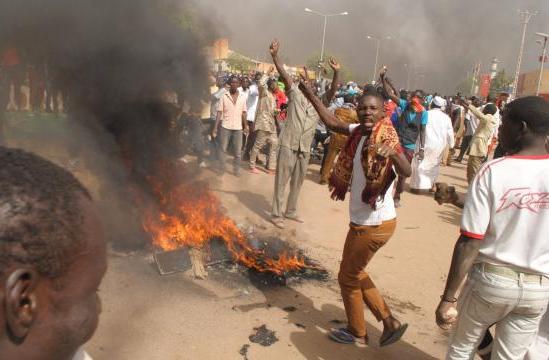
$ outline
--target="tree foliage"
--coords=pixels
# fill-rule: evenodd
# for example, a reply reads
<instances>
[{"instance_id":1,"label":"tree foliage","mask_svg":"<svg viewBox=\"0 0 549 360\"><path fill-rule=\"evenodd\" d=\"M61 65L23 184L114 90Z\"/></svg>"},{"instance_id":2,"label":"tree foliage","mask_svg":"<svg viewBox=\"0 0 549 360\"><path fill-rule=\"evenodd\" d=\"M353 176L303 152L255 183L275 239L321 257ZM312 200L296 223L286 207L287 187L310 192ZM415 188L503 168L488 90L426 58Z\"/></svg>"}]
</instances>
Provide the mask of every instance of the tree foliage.
<instances>
[{"instance_id":1,"label":"tree foliage","mask_svg":"<svg viewBox=\"0 0 549 360\"><path fill-rule=\"evenodd\" d=\"M328 63L328 59L332 57L341 63L341 69L340 71L341 81L347 82L356 80L352 71L346 66L339 61L341 61L337 56L333 56L329 54L325 54L322 65L320 61L320 53L315 53L309 57L306 61L305 65L309 70L317 72L321 69L320 64L324 70L325 68L327 72L323 72L323 76L328 77L330 80L333 76L333 72L331 68Z\"/></svg>"},{"instance_id":2,"label":"tree foliage","mask_svg":"<svg viewBox=\"0 0 549 360\"><path fill-rule=\"evenodd\" d=\"M233 71L242 72L246 72L254 69L255 68L255 64L253 61L246 57L237 53L232 52L229 56L227 60L227 64L229 68Z\"/></svg>"},{"instance_id":3,"label":"tree foliage","mask_svg":"<svg viewBox=\"0 0 549 360\"><path fill-rule=\"evenodd\" d=\"M489 94L491 95L489 96L496 96L497 94L507 90L512 83L513 83L513 79L510 78L506 73L504 69L500 71L499 71L491 82L490 90Z\"/></svg>"}]
</instances>

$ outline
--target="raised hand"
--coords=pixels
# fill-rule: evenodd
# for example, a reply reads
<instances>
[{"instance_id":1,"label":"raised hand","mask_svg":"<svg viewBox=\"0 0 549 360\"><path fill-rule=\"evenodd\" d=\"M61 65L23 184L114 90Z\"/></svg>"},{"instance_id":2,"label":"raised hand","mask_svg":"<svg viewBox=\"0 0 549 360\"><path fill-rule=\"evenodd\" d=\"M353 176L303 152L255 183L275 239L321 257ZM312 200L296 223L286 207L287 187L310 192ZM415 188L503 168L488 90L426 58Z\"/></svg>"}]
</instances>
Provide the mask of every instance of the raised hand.
<instances>
[{"instance_id":1,"label":"raised hand","mask_svg":"<svg viewBox=\"0 0 549 360\"><path fill-rule=\"evenodd\" d=\"M278 41L276 39L271 42L269 49L271 56L274 57L278 55L278 53L280 45Z\"/></svg>"},{"instance_id":2,"label":"raised hand","mask_svg":"<svg viewBox=\"0 0 549 360\"><path fill-rule=\"evenodd\" d=\"M270 75L272 75L275 71L275 67L272 65L271 65L268 70L267 74Z\"/></svg>"},{"instance_id":3,"label":"raised hand","mask_svg":"<svg viewBox=\"0 0 549 360\"><path fill-rule=\"evenodd\" d=\"M333 58L330 58L329 60L329 64L333 71L339 71L341 69L341 65Z\"/></svg>"},{"instance_id":4,"label":"raised hand","mask_svg":"<svg viewBox=\"0 0 549 360\"><path fill-rule=\"evenodd\" d=\"M379 73L380 77L382 77L386 76L387 70L388 70L386 66L384 65L383 64L382 68L381 68Z\"/></svg>"},{"instance_id":5,"label":"raised hand","mask_svg":"<svg viewBox=\"0 0 549 360\"><path fill-rule=\"evenodd\" d=\"M303 68L304 72L305 73L299 73L299 87L301 91L305 94L314 94L314 92L308 76L308 72L306 67Z\"/></svg>"}]
</instances>

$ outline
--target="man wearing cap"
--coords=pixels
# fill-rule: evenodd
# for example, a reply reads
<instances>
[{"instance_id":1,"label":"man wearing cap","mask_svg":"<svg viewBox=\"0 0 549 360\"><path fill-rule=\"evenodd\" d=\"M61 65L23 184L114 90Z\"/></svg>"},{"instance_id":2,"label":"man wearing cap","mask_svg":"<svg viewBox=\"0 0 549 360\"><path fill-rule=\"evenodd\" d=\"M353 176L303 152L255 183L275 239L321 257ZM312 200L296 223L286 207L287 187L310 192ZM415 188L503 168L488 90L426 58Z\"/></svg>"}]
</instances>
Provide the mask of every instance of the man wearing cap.
<instances>
[{"instance_id":1,"label":"man wearing cap","mask_svg":"<svg viewBox=\"0 0 549 360\"><path fill-rule=\"evenodd\" d=\"M445 150L449 145L451 149L454 145L454 133L450 117L444 111L447 104L445 100L439 96L435 96L431 104L431 110L427 111L428 121L425 130L425 139L424 158L420 162L418 156L414 156L412 163L412 174L410 186L412 191L417 193L428 191L433 189L439 174L440 166Z\"/></svg>"}]
</instances>

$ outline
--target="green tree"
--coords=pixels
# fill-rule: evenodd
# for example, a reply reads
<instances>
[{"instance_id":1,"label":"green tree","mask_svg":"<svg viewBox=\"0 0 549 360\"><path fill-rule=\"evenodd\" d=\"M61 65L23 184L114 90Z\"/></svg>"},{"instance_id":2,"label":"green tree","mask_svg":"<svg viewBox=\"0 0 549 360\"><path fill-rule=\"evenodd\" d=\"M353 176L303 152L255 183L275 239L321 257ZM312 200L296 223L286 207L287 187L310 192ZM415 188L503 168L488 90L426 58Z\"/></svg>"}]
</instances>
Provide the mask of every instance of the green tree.
<instances>
[{"instance_id":1,"label":"green tree","mask_svg":"<svg viewBox=\"0 0 549 360\"><path fill-rule=\"evenodd\" d=\"M227 64L228 66L232 71L245 72L252 70L255 68L255 64L253 61L246 57L237 53L232 52L229 56L227 60Z\"/></svg>"},{"instance_id":2,"label":"green tree","mask_svg":"<svg viewBox=\"0 0 549 360\"><path fill-rule=\"evenodd\" d=\"M339 57L330 55L331 54L325 54L323 61L323 67L327 72L323 72L323 76L327 76L330 80L333 76L333 72L328 63L328 58L332 57L341 63L340 78L343 82L351 81L356 80L352 71L342 63ZM320 53L315 53L306 60L305 65L308 69L314 71L318 73L320 66Z\"/></svg>"},{"instance_id":3,"label":"green tree","mask_svg":"<svg viewBox=\"0 0 549 360\"><path fill-rule=\"evenodd\" d=\"M506 73L504 69L500 71L499 71L491 82L490 90L489 95L490 93L490 96L494 97L499 93L503 91L509 87L512 84L513 80Z\"/></svg>"}]
</instances>

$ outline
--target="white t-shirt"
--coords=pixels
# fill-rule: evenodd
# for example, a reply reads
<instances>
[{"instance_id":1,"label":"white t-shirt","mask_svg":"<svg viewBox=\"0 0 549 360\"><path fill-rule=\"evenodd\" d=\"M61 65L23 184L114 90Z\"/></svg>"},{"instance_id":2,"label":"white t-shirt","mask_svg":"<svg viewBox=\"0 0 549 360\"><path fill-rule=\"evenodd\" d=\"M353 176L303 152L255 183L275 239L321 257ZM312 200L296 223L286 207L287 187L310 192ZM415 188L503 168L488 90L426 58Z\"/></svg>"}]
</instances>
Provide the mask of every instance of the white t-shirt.
<instances>
[{"instance_id":1,"label":"white t-shirt","mask_svg":"<svg viewBox=\"0 0 549 360\"><path fill-rule=\"evenodd\" d=\"M511 156L490 161L481 168L471 186L467 195L462 218L461 233L469 237L482 240L479 256L476 262L486 262L498 265L509 265L528 272L549 275L549 155L527 157Z\"/></svg>"},{"instance_id":2,"label":"white t-shirt","mask_svg":"<svg viewBox=\"0 0 549 360\"><path fill-rule=\"evenodd\" d=\"M381 197L376 203L376 210L373 210L371 206L362 200L362 193L366 184L366 179L362 165L362 151L357 150L353 162L353 169L351 183L351 190L349 208L350 206L350 216L351 222L357 225L368 226L375 226L380 225L385 221L391 220L396 218L396 211L392 195L393 191L393 182L382 200ZM363 136L357 148L361 150L367 137ZM359 124L351 124L349 127L351 133Z\"/></svg>"}]
</instances>

